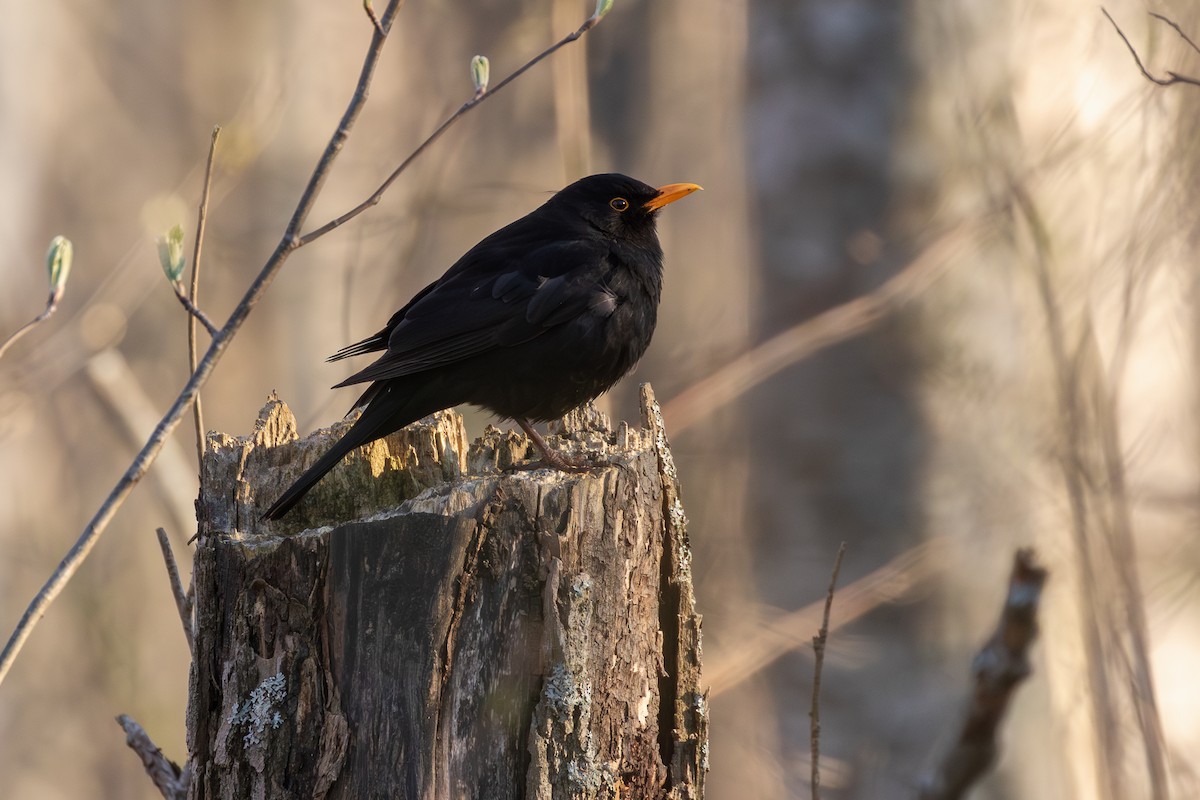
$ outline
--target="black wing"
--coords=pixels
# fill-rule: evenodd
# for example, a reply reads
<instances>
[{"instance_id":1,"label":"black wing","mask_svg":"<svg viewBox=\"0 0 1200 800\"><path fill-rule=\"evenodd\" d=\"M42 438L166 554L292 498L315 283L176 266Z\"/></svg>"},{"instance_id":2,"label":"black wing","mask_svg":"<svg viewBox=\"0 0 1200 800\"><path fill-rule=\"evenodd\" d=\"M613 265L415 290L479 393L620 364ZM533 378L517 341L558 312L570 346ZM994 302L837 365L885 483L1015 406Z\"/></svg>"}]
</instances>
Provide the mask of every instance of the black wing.
<instances>
[{"instance_id":1,"label":"black wing","mask_svg":"<svg viewBox=\"0 0 1200 800\"><path fill-rule=\"evenodd\" d=\"M441 279L421 292L390 320L387 329L339 353L339 357L382 349L385 336L387 353L374 363L336 386L342 386L405 376L464 360L496 348L516 345L531 340L551 328L584 313L609 314L613 305L604 288L604 279L610 268L608 248L601 239L548 242L528 249L515 242L499 253L497 248L485 249L474 263L477 246Z\"/></svg>"}]
</instances>

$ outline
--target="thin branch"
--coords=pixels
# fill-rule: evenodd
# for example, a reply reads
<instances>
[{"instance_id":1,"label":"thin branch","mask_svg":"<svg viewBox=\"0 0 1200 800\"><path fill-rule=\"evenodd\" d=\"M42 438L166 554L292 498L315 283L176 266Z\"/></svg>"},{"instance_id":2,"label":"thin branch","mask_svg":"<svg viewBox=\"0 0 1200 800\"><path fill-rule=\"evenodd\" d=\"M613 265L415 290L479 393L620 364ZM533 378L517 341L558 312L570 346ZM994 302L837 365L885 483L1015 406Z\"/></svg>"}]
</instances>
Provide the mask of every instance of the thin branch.
<instances>
[{"instance_id":1,"label":"thin branch","mask_svg":"<svg viewBox=\"0 0 1200 800\"><path fill-rule=\"evenodd\" d=\"M208 209L214 170L215 154L221 130L220 125L214 125L211 138L198 213L190 283L188 295L193 304L199 303L199 278L203 243L205 235ZM198 466L203 470L203 456L205 448L205 434L201 401L201 396L197 394L193 407L193 415L196 431ZM195 372L198 362L196 319L195 315L190 315L188 325L189 368L191 372Z\"/></svg>"},{"instance_id":2,"label":"thin branch","mask_svg":"<svg viewBox=\"0 0 1200 800\"><path fill-rule=\"evenodd\" d=\"M1200 54L1200 48L1181 28L1177 23L1165 16L1154 12L1147 12L1153 17L1163 22L1173 28L1180 37L1194 50Z\"/></svg>"},{"instance_id":3,"label":"thin branch","mask_svg":"<svg viewBox=\"0 0 1200 800\"><path fill-rule=\"evenodd\" d=\"M843 541L837 552L825 601L822 623L817 635L812 640L814 655L814 671L810 718L811 776L811 795L814 800L820 800L820 711L819 698L825 651L828 636L830 616L836 584L847 545Z\"/></svg>"},{"instance_id":4,"label":"thin branch","mask_svg":"<svg viewBox=\"0 0 1200 800\"><path fill-rule=\"evenodd\" d=\"M307 217L334 161L342 149L367 97L368 88L380 57L385 36L376 31L369 46L355 91L334 133L321 156L295 209L281 240L221 330L214 335L208 349L177 398L111 492L101 505L75 543L26 609L0 655L0 683L5 678L19 652L48 607L61 592L92 549L118 510L154 461L168 436L173 432L238 331L292 251L298 246L297 233ZM384 30L388 29L403 0L390 0L383 18Z\"/></svg>"},{"instance_id":5,"label":"thin branch","mask_svg":"<svg viewBox=\"0 0 1200 800\"><path fill-rule=\"evenodd\" d=\"M390 0L369 46L355 91L334 133L318 161L280 241L222 328L216 334L185 386L112 491L101 505L75 543L26 609L0 655L0 683L4 679L35 626L90 552L120 507L156 458L163 445L212 373L228 346L292 252L343 223L341 217L301 239L299 233L311 210L337 156L341 151L367 98L368 90L386 38L404 0ZM537 56L498 85L498 89L515 79L555 50L577 38L596 24L600 17L594 14L579 30ZM396 175L431 144L453 121L483 100L482 96L457 112L413 152L396 171ZM374 204L368 201L362 209ZM393 177L380 190L386 189Z\"/></svg>"},{"instance_id":6,"label":"thin branch","mask_svg":"<svg viewBox=\"0 0 1200 800\"><path fill-rule=\"evenodd\" d=\"M194 320L198 320L207 330L213 338L220 332L212 321L188 297L181 282L172 282L171 285L177 298L183 307L189 312L189 316Z\"/></svg>"},{"instance_id":7,"label":"thin branch","mask_svg":"<svg viewBox=\"0 0 1200 800\"><path fill-rule=\"evenodd\" d=\"M1102 7L1101 11L1110 22L1130 52L1138 68L1146 79L1160 86L1167 86L1175 84L1185 84L1200 86L1200 79L1181 75L1170 70L1166 71L1168 78L1160 78L1150 73L1144 65L1139 55L1125 34L1106 9ZM1184 40L1196 50L1196 44L1182 32L1177 24L1159 14L1151 13L1151 15L1165 22L1175 29Z\"/></svg>"},{"instance_id":8,"label":"thin branch","mask_svg":"<svg viewBox=\"0 0 1200 800\"><path fill-rule=\"evenodd\" d=\"M373 7L372 0L363 0L363 7L365 12L376 31L381 36L386 35L378 18Z\"/></svg>"},{"instance_id":9,"label":"thin branch","mask_svg":"<svg viewBox=\"0 0 1200 800\"><path fill-rule=\"evenodd\" d=\"M122 714L115 718L125 732L127 744L140 758L147 773L165 800L186 800L190 783L190 764L181 770L176 764L165 757L161 750L150 738L143 728L129 716Z\"/></svg>"},{"instance_id":10,"label":"thin branch","mask_svg":"<svg viewBox=\"0 0 1200 800\"><path fill-rule=\"evenodd\" d=\"M594 15L586 20L577 30L569 34L534 57L489 90L477 92L449 117L392 172L370 197L347 212L301 237L297 246L306 245L337 228L379 203L385 193L392 184L426 148L439 139L459 118L518 78L541 61L563 47L577 40L598 23L601 17Z\"/></svg>"},{"instance_id":11,"label":"thin branch","mask_svg":"<svg viewBox=\"0 0 1200 800\"><path fill-rule=\"evenodd\" d=\"M51 290L44 310L36 317L18 329L5 340L0 346L0 359L9 347L40 323L50 318L57 308L60 295Z\"/></svg>"},{"instance_id":12,"label":"thin branch","mask_svg":"<svg viewBox=\"0 0 1200 800\"><path fill-rule=\"evenodd\" d=\"M194 655L193 606L191 596L183 587L178 567L167 535L163 527L158 527L156 532L162 553L173 595L181 621L190 652Z\"/></svg>"},{"instance_id":13,"label":"thin branch","mask_svg":"<svg viewBox=\"0 0 1200 800\"><path fill-rule=\"evenodd\" d=\"M998 750L996 735L1017 685L1026 679L1031 672L1029 650L1038 633L1037 611L1047 572L1037 565L1031 548L1016 552L1008 590L997 629L975 657L972 668L975 684L958 737L935 771L923 779L918 794L919 800L959 800L991 766Z\"/></svg>"},{"instance_id":14,"label":"thin branch","mask_svg":"<svg viewBox=\"0 0 1200 800\"><path fill-rule=\"evenodd\" d=\"M709 681L711 696L717 697L764 669L785 654L811 644L811 631L821 625L823 603L817 602L759 624L759 628L728 647L711 654L706 664L705 677ZM902 554L870 574L838 590L839 602L837 612L831 620L831 630L836 630L881 606L899 600L917 587L925 585L943 571L947 562L945 539L933 539Z\"/></svg>"}]
</instances>

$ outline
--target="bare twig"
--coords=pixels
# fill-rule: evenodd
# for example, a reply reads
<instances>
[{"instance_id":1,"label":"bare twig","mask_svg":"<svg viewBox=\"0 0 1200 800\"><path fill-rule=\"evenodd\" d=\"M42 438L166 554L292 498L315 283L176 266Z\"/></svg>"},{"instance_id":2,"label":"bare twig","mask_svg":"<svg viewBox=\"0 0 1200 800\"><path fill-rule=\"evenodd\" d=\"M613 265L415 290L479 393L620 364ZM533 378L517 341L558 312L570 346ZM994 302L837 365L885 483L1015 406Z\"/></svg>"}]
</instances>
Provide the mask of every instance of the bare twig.
<instances>
[{"instance_id":1,"label":"bare twig","mask_svg":"<svg viewBox=\"0 0 1200 800\"><path fill-rule=\"evenodd\" d=\"M189 312L189 316L194 320L198 320L208 331L211 336L215 337L219 331L215 325L194 303L187 295L181 282L172 282L171 285L177 298L183 307Z\"/></svg>"},{"instance_id":2,"label":"bare twig","mask_svg":"<svg viewBox=\"0 0 1200 800\"><path fill-rule=\"evenodd\" d=\"M221 130L220 125L215 125L212 132L201 197L198 209L196 231L192 263L189 297L193 304L199 303L199 278L203 243L205 235L208 209L214 170L215 154ZM198 392L193 407L193 416L196 430L197 452L199 468L203 470L203 456L205 448L205 435L201 399ZM195 372L198 361L196 322L196 316L190 314L188 325L189 370Z\"/></svg>"},{"instance_id":3,"label":"bare twig","mask_svg":"<svg viewBox=\"0 0 1200 800\"><path fill-rule=\"evenodd\" d=\"M46 320L54 313L63 295L66 282L70 272L73 250L71 242L63 236L57 236L52 239L47 255L47 267L50 289L44 310L36 317L9 336L0 346L0 359L8 348L37 325Z\"/></svg>"},{"instance_id":4,"label":"bare twig","mask_svg":"<svg viewBox=\"0 0 1200 800\"><path fill-rule=\"evenodd\" d=\"M1026 679L1031 672L1029 650L1038 633L1037 611L1047 572L1037 565L1031 548L1016 552L1008 590L997 629L975 657L972 668L975 683L957 739L936 769L922 780L918 795L921 800L956 800L962 797L992 764L998 749L996 735L1017 685Z\"/></svg>"},{"instance_id":5,"label":"bare twig","mask_svg":"<svg viewBox=\"0 0 1200 800\"><path fill-rule=\"evenodd\" d=\"M715 697L731 689L768 666L783 655L811 643L811 631L822 623L823 602L816 602L761 625L759 630L712 657L706 663L706 677L710 683L710 693ZM838 590L838 608L830 623L830 630L836 630L882 605L896 601L918 586L925 584L941 571L946 561L944 540L935 539L909 550L868 575Z\"/></svg>"},{"instance_id":6,"label":"bare twig","mask_svg":"<svg viewBox=\"0 0 1200 800\"><path fill-rule=\"evenodd\" d=\"M49 297L45 309L37 316L29 322L25 324L8 337L0 346L0 357L1 359L9 347L35 327L42 322L48 319L53 314L57 307L57 299L52 291Z\"/></svg>"},{"instance_id":7,"label":"bare twig","mask_svg":"<svg viewBox=\"0 0 1200 800\"><path fill-rule=\"evenodd\" d=\"M122 714L116 717L116 721L125 731L127 745L141 758L144 768L156 787L166 800L186 800L190 782L190 764L181 770L176 764L165 757L161 750L150 738L144 729L135 721L127 715Z\"/></svg>"},{"instance_id":8,"label":"bare twig","mask_svg":"<svg viewBox=\"0 0 1200 800\"><path fill-rule=\"evenodd\" d=\"M401 173L463 115L511 83L541 61L563 47L577 40L598 23L601 17L593 14L576 30L538 54L486 92L476 93L449 117L392 172L371 196L349 211L306 234L298 240L297 246L303 246L339 227L380 202L384 194Z\"/></svg>"},{"instance_id":9,"label":"bare twig","mask_svg":"<svg viewBox=\"0 0 1200 800\"><path fill-rule=\"evenodd\" d=\"M828 636L830 616L836 584L847 545L843 541L837 552L825 601L822 623L817 635L813 637L814 665L813 686L810 713L811 781L811 793L813 800L820 800L820 690L825 651Z\"/></svg>"},{"instance_id":10,"label":"bare twig","mask_svg":"<svg viewBox=\"0 0 1200 800\"><path fill-rule=\"evenodd\" d=\"M338 126L318 162L278 245L223 327L213 338L208 349L183 389L110 494L101 505L78 539L27 608L0 655L0 682L4 679L35 625L87 556L120 507L156 458L164 443L211 374L216 365L243 323L292 251L298 246L298 232L308 215L336 157L340 152L367 97L367 90L381 53L384 36L376 33L368 49L355 92ZM403 0L390 0L384 19L388 27Z\"/></svg>"},{"instance_id":11,"label":"bare twig","mask_svg":"<svg viewBox=\"0 0 1200 800\"><path fill-rule=\"evenodd\" d=\"M192 599L188 592L184 590L176 561L166 531L160 526L156 531L174 598L190 651L194 656L193 608Z\"/></svg>"},{"instance_id":12,"label":"bare twig","mask_svg":"<svg viewBox=\"0 0 1200 800\"><path fill-rule=\"evenodd\" d=\"M386 35L383 29L379 19L373 7L372 0L363 0L363 6L364 10L376 31L378 35L382 36Z\"/></svg>"},{"instance_id":13,"label":"bare twig","mask_svg":"<svg viewBox=\"0 0 1200 800\"><path fill-rule=\"evenodd\" d=\"M414 150L370 199L359 207L303 237L299 234L327 178L332 164L341 151L366 101L369 87L387 35L403 0L390 0L372 38L355 91L336 129L316 165L280 241L224 325L214 336L207 351L183 389L112 491L101 505L75 543L26 609L0 655L0 683L4 679L33 628L85 559L120 507L154 461L166 438L172 433L223 355L228 346L292 252L322 236L373 205L401 172L454 122L476 105L495 93L495 89L466 103ZM577 39L598 22L602 14L597 12L575 32L536 56L494 88L502 88L559 48Z\"/></svg>"},{"instance_id":14,"label":"bare twig","mask_svg":"<svg viewBox=\"0 0 1200 800\"><path fill-rule=\"evenodd\" d=\"M1102 7L1102 12L1112 25L1130 52L1138 68L1146 79L1160 86L1167 86L1175 84L1185 84L1200 86L1200 79L1189 77L1169 70L1165 71L1169 78L1161 78L1150 73L1144 65L1139 55L1125 34L1106 9ZM1193 49L1197 49L1196 45L1180 28L1176 23L1159 14L1151 13L1152 16L1170 25Z\"/></svg>"},{"instance_id":15,"label":"bare twig","mask_svg":"<svg viewBox=\"0 0 1200 800\"><path fill-rule=\"evenodd\" d=\"M1173 28L1180 37L1194 50L1200 54L1200 48L1181 28L1176 22L1161 14L1153 12L1147 12L1153 17L1163 22Z\"/></svg>"}]
</instances>

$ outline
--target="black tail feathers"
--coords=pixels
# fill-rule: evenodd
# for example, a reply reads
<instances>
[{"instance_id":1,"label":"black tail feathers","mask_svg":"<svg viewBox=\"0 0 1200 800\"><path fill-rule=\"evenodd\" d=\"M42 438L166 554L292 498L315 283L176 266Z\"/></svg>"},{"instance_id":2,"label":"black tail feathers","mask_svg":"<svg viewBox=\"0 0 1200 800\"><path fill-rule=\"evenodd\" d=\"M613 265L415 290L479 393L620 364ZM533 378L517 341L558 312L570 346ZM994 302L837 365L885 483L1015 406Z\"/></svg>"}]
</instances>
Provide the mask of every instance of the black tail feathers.
<instances>
[{"instance_id":1,"label":"black tail feathers","mask_svg":"<svg viewBox=\"0 0 1200 800\"><path fill-rule=\"evenodd\" d=\"M263 515L263 519L276 520L288 513L320 479L341 461L344 456L357 447L375 438L360 434L356 436L357 424L325 454L296 480L275 502Z\"/></svg>"},{"instance_id":2,"label":"black tail feathers","mask_svg":"<svg viewBox=\"0 0 1200 800\"><path fill-rule=\"evenodd\" d=\"M363 413L346 434L292 484L263 515L263 519L277 520L293 508L316 483L354 449L384 436L402 427L414 420L399 418L394 414L389 414L385 404L373 403L365 409ZM383 387L373 387L368 392L373 400L379 396Z\"/></svg>"}]
</instances>

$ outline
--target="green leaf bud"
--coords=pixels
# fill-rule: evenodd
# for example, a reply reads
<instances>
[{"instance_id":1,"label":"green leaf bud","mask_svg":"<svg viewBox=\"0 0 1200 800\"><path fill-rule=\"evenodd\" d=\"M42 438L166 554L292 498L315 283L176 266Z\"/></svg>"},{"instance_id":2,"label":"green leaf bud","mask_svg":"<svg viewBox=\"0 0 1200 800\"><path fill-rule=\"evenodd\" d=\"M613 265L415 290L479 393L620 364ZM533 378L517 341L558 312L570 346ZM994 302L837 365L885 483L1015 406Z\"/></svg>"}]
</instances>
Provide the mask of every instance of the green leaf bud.
<instances>
[{"instance_id":1,"label":"green leaf bud","mask_svg":"<svg viewBox=\"0 0 1200 800\"><path fill-rule=\"evenodd\" d=\"M156 240L161 266L165 275L172 284L176 283L180 280L185 264L183 249L184 232L181 225L176 224Z\"/></svg>"},{"instance_id":2,"label":"green leaf bud","mask_svg":"<svg viewBox=\"0 0 1200 800\"><path fill-rule=\"evenodd\" d=\"M70 271L73 255L73 246L71 241L60 235L53 238L47 252L46 259L51 298L53 303L57 303L62 296Z\"/></svg>"}]
</instances>

